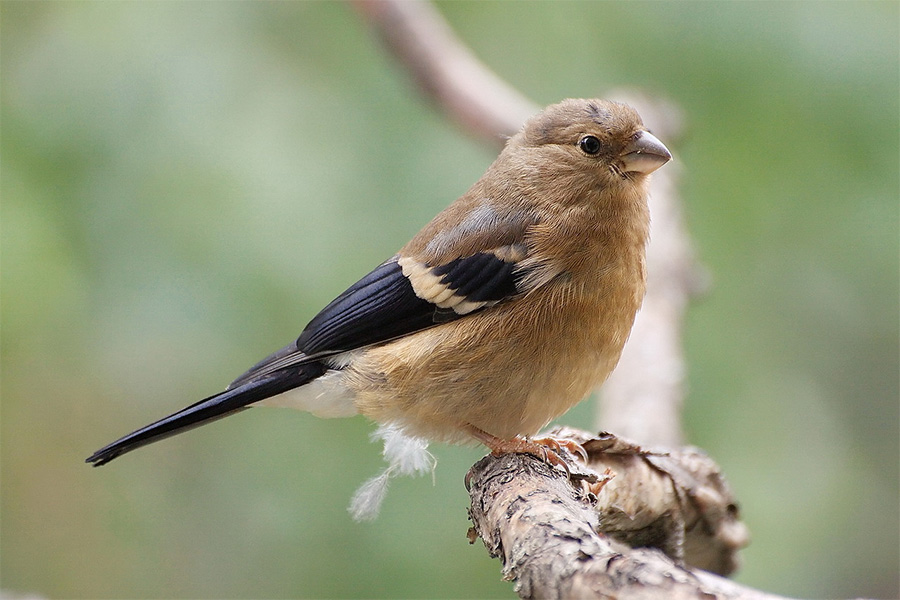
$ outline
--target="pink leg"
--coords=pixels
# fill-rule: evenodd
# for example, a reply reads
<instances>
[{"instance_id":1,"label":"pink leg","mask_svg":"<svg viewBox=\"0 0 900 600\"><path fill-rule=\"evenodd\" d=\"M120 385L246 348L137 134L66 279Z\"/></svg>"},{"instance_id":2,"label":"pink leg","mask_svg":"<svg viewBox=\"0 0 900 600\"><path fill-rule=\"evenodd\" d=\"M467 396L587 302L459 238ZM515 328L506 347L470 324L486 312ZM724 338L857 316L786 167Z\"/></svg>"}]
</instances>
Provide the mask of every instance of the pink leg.
<instances>
[{"instance_id":1,"label":"pink leg","mask_svg":"<svg viewBox=\"0 0 900 600\"><path fill-rule=\"evenodd\" d=\"M586 460L587 456L583 448L576 443L569 440L557 440L553 438L545 438L538 440L530 440L519 437L508 439L499 438L472 425L467 425L467 429L472 436L489 448L495 457L504 454L519 453L530 454L553 466L559 466L569 472L568 466L558 451L563 447Z\"/></svg>"}]
</instances>

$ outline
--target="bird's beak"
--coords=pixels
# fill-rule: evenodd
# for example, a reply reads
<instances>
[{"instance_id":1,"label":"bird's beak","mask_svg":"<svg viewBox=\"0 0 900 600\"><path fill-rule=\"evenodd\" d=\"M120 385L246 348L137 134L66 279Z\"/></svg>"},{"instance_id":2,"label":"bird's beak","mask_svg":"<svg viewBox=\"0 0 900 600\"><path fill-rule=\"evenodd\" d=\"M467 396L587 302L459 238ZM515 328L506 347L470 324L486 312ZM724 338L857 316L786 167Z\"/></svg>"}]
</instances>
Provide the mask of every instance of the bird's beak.
<instances>
[{"instance_id":1,"label":"bird's beak","mask_svg":"<svg viewBox=\"0 0 900 600\"><path fill-rule=\"evenodd\" d=\"M642 131L639 136L626 146L621 157L625 172L636 172L646 174L651 173L669 161L673 157L663 143L647 131Z\"/></svg>"}]
</instances>

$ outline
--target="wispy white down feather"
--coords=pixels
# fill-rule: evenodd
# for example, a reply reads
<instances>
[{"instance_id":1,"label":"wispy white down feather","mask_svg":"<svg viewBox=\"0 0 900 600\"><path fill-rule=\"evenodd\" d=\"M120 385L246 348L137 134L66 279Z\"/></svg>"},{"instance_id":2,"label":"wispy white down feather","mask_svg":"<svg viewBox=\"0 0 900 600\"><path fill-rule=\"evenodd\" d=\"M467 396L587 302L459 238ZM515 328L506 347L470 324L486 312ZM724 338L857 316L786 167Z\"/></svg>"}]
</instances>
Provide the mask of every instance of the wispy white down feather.
<instances>
[{"instance_id":1,"label":"wispy white down feather","mask_svg":"<svg viewBox=\"0 0 900 600\"><path fill-rule=\"evenodd\" d=\"M355 521L371 521L377 517L382 503L386 495L390 479L397 476L420 476L434 471L436 460L427 450L428 444L424 439L405 435L400 428L394 425L381 425L370 437L373 442L380 440L384 442L383 455L388 465L379 475L368 480L354 493L348 510Z\"/></svg>"},{"instance_id":2,"label":"wispy white down feather","mask_svg":"<svg viewBox=\"0 0 900 600\"><path fill-rule=\"evenodd\" d=\"M386 495L390 477L389 469L385 469L381 474L366 481L358 488L351 499L348 509L353 519L358 522L373 521L378 515L382 503Z\"/></svg>"},{"instance_id":3,"label":"wispy white down feather","mask_svg":"<svg viewBox=\"0 0 900 600\"><path fill-rule=\"evenodd\" d=\"M383 440L384 444L383 455L391 470L397 469L400 475L408 476L423 475L429 472L433 472L437 462L434 457L427 449L429 444L425 439L406 435L400 428L394 425L381 425L370 437L371 441Z\"/></svg>"}]
</instances>

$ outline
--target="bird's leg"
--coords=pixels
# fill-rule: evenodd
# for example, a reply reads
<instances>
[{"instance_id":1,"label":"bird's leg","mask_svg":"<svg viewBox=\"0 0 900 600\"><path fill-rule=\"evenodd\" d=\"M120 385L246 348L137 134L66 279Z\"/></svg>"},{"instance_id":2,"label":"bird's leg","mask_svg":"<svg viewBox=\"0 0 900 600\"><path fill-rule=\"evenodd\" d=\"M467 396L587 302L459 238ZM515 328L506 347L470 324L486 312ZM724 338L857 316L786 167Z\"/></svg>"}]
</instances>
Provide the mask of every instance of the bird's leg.
<instances>
[{"instance_id":1,"label":"bird's leg","mask_svg":"<svg viewBox=\"0 0 900 600\"><path fill-rule=\"evenodd\" d=\"M571 473L568 465L559 451L563 447L586 460L587 456L583 448L576 443L569 440L558 440L554 438L543 438L539 440L532 440L520 437L509 439L499 438L471 424L467 424L466 429L472 436L490 449L492 455L497 456L504 454L517 453L530 454L553 466L561 466L567 473Z\"/></svg>"}]
</instances>

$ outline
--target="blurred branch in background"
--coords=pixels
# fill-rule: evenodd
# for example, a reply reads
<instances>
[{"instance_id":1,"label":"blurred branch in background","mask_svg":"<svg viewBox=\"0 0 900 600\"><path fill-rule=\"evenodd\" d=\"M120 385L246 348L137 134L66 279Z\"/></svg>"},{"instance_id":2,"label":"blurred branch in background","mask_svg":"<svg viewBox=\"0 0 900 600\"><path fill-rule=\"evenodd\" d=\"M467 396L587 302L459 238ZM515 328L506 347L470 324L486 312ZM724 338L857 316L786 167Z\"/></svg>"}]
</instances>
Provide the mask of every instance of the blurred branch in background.
<instances>
[{"instance_id":1,"label":"blurred branch in background","mask_svg":"<svg viewBox=\"0 0 900 600\"><path fill-rule=\"evenodd\" d=\"M470 471L468 481L472 502L471 517L490 554L503 558L505 576L516 580L516 590L522 597L629 596L650 591L673 597L763 598L769 596L683 566L686 533L702 531L693 545L704 558L689 562L727 575L735 569L737 550L747 544L746 531L737 519L735 504L716 465L704 456L702 473L696 469L698 451L676 450L658 455L630 445L632 455L647 461L651 455L670 463L664 468L656 463L636 477L615 476L611 464L626 473L623 463L606 461L604 454L619 454L604 444L615 436L598 437L577 433L573 435L588 448L596 448L594 470L572 475L571 481L584 481L585 490L577 490L530 458L486 458ZM705 287L703 272L696 262L682 218L677 190L677 169L667 169L653 176L651 198L653 233L648 251L648 292L619 366L604 390L598 419L603 426L639 441L674 448L682 444L681 417L684 369L681 332L684 313L691 295ZM358 0L353 3L420 88L445 113L472 134L497 146L507 136L516 132L537 107L493 74L458 40L433 6L424 2ZM629 550L599 535L598 513L609 528L611 512L647 516L649 504L656 504L665 519L649 519L642 533L627 539L635 545L662 548L670 558L645 548ZM680 111L671 104L630 93L611 94L636 106L649 128L668 141L681 133ZM696 527L699 517L688 527L683 518L689 503L700 516L720 515L725 525ZM603 494L608 478L617 477L616 494ZM622 504L637 497L640 505L623 512ZM714 494L707 482L714 481L720 486ZM672 514L679 515L676 527L669 522ZM645 536L649 529L657 530L652 540ZM725 530L727 543L716 546Z\"/></svg>"},{"instance_id":2,"label":"blurred branch in background","mask_svg":"<svg viewBox=\"0 0 900 600\"><path fill-rule=\"evenodd\" d=\"M526 119L541 109L491 72L456 36L437 10L431 4L424 2L403 2L372 0L353 0L353 4L364 19L369 22L401 65L407 70L420 90L450 118L458 123L470 134L490 144L499 150L506 142L505 136L511 136L519 130Z\"/></svg>"},{"instance_id":3,"label":"blurred branch in background","mask_svg":"<svg viewBox=\"0 0 900 600\"><path fill-rule=\"evenodd\" d=\"M648 281L647 292L618 365L600 391L596 427L645 443L674 448L685 443L681 425L684 394L685 365L682 332L685 314L691 297L708 288L708 276L697 260L684 222L681 199L677 191L681 167L677 159L653 175L649 202L651 217L651 238L647 250ZM610 93L610 96L636 107L649 129L671 144L682 135L682 112L672 103L627 91Z\"/></svg>"}]
</instances>

